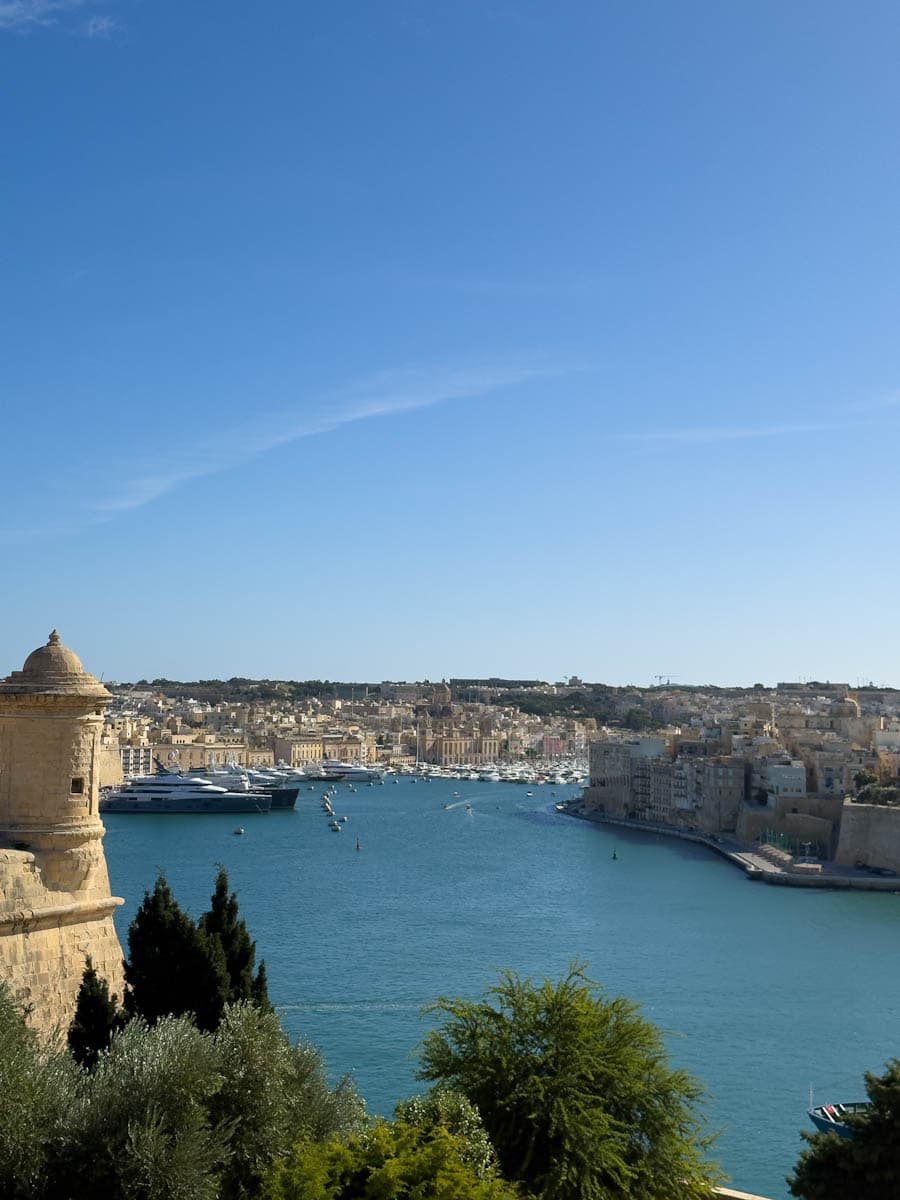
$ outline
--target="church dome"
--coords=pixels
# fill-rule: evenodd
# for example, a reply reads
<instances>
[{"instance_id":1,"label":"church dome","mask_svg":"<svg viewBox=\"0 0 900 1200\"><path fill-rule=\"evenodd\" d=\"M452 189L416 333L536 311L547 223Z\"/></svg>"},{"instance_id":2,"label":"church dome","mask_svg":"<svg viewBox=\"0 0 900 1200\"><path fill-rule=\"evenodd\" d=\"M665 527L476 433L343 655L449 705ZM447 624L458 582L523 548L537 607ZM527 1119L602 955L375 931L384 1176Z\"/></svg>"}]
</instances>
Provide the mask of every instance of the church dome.
<instances>
[{"instance_id":1,"label":"church dome","mask_svg":"<svg viewBox=\"0 0 900 1200\"><path fill-rule=\"evenodd\" d=\"M107 697L109 693L95 677L85 671L79 658L74 652L61 644L59 635L55 629L50 634L46 644L34 650L27 658L21 671L14 671L0 683L0 691L7 693L74 693Z\"/></svg>"}]
</instances>

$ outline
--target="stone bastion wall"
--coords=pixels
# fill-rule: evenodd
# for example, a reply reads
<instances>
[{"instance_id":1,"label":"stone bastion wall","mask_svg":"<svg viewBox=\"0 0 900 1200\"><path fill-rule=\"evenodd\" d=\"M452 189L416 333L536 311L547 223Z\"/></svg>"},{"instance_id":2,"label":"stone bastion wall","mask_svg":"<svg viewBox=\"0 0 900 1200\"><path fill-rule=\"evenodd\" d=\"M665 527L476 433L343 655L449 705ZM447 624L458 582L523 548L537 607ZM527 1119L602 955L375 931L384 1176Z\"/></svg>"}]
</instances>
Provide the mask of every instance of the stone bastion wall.
<instances>
[{"instance_id":1,"label":"stone bastion wall","mask_svg":"<svg viewBox=\"0 0 900 1200\"><path fill-rule=\"evenodd\" d=\"M51 886L58 881L45 876L39 854L24 850L0 849L0 974L14 1003L28 1012L30 1024L45 1037L65 1033L72 1018L87 955L91 956L95 967L121 1001L123 989L122 955L111 914L122 901L109 895L105 864L98 839L99 863L83 847L78 850L79 865L86 887L72 891ZM49 863L50 876L56 863Z\"/></svg>"},{"instance_id":2,"label":"stone bastion wall","mask_svg":"<svg viewBox=\"0 0 900 1200\"><path fill-rule=\"evenodd\" d=\"M863 804L846 801L843 807L840 835L835 859L838 863L853 866L859 863L871 867L900 872L900 807L880 805Z\"/></svg>"}]
</instances>

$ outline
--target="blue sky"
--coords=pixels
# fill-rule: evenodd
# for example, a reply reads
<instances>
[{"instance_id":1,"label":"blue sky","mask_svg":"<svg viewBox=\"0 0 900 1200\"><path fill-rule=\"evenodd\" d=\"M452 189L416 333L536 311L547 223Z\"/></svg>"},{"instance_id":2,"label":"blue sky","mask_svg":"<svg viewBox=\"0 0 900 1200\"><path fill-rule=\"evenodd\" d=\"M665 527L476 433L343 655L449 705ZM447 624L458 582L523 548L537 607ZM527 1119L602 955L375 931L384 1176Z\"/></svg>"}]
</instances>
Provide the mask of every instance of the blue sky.
<instances>
[{"instance_id":1,"label":"blue sky","mask_svg":"<svg viewBox=\"0 0 900 1200\"><path fill-rule=\"evenodd\" d=\"M91 669L109 678L251 676L380 679L494 674L647 683L659 672L686 682L747 683L804 677L900 683L900 653L888 605L900 582L893 542L900 508L895 466L900 418L898 184L900 10L891 3L650 3L400 0L346 3L0 0L0 73L4 89L0 264L0 542L3 570L0 670L14 669L54 624Z\"/></svg>"}]
</instances>

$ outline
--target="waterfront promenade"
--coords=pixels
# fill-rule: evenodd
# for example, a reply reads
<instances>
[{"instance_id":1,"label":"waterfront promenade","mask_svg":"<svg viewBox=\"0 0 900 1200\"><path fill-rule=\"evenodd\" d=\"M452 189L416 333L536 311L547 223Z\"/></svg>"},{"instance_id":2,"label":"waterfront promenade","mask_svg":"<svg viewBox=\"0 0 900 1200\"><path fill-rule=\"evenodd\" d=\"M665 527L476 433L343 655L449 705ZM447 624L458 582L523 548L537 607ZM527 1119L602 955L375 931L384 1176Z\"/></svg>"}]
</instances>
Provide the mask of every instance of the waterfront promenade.
<instances>
[{"instance_id":1,"label":"waterfront promenade","mask_svg":"<svg viewBox=\"0 0 900 1200\"><path fill-rule=\"evenodd\" d=\"M814 871L805 863L795 862L791 856L782 852L771 858L757 845L744 843L729 835L712 835L659 823L609 816L586 807L576 798L565 808L568 815L607 826L616 826L633 831L675 838L704 845L741 869L750 880L781 886L808 888L858 890L900 893L900 876L874 876L865 870L836 864L829 861L814 864Z\"/></svg>"}]
</instances>

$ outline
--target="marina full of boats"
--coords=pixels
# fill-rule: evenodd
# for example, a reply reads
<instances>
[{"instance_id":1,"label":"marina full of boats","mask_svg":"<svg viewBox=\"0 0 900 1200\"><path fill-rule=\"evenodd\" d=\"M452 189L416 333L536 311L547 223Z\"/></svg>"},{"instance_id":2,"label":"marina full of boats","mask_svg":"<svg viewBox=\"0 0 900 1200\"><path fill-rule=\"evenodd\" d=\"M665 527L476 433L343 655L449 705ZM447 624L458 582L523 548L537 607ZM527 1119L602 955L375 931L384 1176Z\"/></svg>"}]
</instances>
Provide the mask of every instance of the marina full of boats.
<instances>
[{"instance_id":1,"label":"marina full of boats","mask_svg":"<svg viewBox=\"0 0 900 1200\"><path fill-rule=\"evenodd\" d=\"M433 778L537 785L582 786L587 783L587 764L509 764L480 766L440 766L423 763L381 768L328 760L302 768L284 766L255 769L230 764L183 772L168 767L157 759L155 774L127 779L120 787L102 791L100 803L100 812L137 813L259 813L293 809L303 783L325 780L333 787L337 783L383 785L387 776L405 776L426 782Z\"/></svg>"},{"instance_id":2,"label":"marina full of boats","mask_svg":"<svg viewBox=\"0 0 900 1200\"><path fill-rule=\"evenodd\" d=\"M586 786L588 779L588 766L586 760L575 760L562 763L552 760L548 762L521 762L497 764L441 766L425 763L399 767L389 773L425 779L435 778L487 782L498 782L532 786Z\"/></svg>"},{"instance_id":3,"label":"marina full of boats","mask_svg":"<svg viewBox=\"0 0 900 1200\"><path fill-rule=\"evenodd\" d=\"M100 797L100 812L141 813L257 813L293 809L300 790L300 780L283 772L249 771L231 765L202 771L182 772L170 770L157 760L155 774L130 778L118 788L105 791Z\"/></svg>"}]
</instances>

